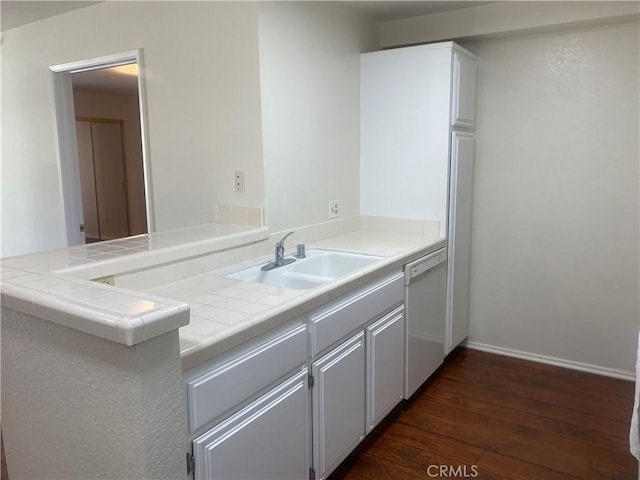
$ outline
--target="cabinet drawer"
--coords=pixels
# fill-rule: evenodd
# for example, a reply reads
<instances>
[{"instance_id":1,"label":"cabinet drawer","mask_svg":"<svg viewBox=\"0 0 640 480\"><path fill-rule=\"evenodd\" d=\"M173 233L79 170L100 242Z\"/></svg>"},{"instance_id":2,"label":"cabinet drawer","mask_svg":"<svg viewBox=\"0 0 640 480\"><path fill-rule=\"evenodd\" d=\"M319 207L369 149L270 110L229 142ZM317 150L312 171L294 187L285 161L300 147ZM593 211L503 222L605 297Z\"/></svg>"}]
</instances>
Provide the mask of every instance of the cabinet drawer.
<instances>
[{"instance_id":1,"label":"cabinet drawer","mask_svg":"<svg viewBox=\"0 0 640 480\"><path fill-rule=\"evenodd\" d=\"M331 306L322 308L312 313L310 317L311 343L312 355L315 355L347 335L365 324L365 323L395 306L404 299L404 285L403 274L399 272L386 277L382 280L364 287L335 301Z\"/></svg>"},{"instance_id":2,"label":"cabinet drawer","mask_svg":"<svg viewBox=\"0 0 640 480\"><path fill-rule=\"evenodd\" d=\"M192 433L231 408L240 404L259 391L277 380L305 362L307 358L307 346L306 325L301 325L261 345L242 354L230 361L224 363L205 374L187 383L187 397L189 416L189 428Z\"/></svg>"}]
</instances>

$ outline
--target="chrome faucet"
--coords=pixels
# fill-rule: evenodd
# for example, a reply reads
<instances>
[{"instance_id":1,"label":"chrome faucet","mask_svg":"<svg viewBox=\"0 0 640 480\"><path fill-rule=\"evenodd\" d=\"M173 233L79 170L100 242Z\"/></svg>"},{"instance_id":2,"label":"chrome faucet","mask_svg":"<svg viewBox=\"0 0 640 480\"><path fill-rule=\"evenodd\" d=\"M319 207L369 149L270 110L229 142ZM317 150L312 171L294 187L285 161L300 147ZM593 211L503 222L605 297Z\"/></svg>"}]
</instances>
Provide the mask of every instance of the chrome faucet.
<instances>
[{"instance_id":1,"label":"chrome faucet","mask_svg":"<svg viewBox=\"0 0 640 480\"><path fill-rule=\"evenodd\" d=\"M285 240L290 236L295 233L292 231L286 234L281 240L276 243L275 248L275 260L261 267L261 271L266 271L281 267L288 264L292 263L296 260L294 258L286 259L284 258L284 254L285 250L284 245Z\"/></svg>"},{"instance_id":2,"label":"chrome faucet","mask_svg":"<svg viewBox=\"0 0 640 480\"><path fill-rule=\"evenodd\" d=\"M284 244L285 240L290 236L295 233L292 231L286 234L280 241L276 243L275 248L275 263L279 266L283 265L284 259L284 250L285 252Z\"/></svg>"}]
</instances>

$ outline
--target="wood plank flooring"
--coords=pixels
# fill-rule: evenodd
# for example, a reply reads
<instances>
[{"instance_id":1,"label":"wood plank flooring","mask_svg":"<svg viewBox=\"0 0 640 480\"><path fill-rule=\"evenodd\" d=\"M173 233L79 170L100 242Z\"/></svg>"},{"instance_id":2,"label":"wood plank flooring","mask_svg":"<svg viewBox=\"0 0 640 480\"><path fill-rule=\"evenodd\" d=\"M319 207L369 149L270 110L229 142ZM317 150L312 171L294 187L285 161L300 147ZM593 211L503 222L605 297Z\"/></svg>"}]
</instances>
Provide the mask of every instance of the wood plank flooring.
<instances>
[{"instance_id":1,"label":"wood plank flooring","mask_svg":"<svg viewBox=\"0 0 640 480\"><path fill-rule=\"evenodd\" d=\"M443 478L510 479L516 480L595 479L628 480L638 478L638 464L628 451L628 432L633 403L634 383L467 349L458 349L429 383L409 401L398 407L331 476L329 480L403 480ZM439 465L453 467L440 473Z\"/></svg>"},{"instance_id":2,"label":"wood plank flooring","mask_svg":"<svg viewBox=\"0 0 640 480\"><path fill-rule=\"evenodd\" d=\"M407 402L398 407L331 476L329 480L420 480L438 478L475 478L485 480L538 480L579 479L636 480L638 471L637 461L628 453L628 430L633 403L634 383L466 349L460 349L451 356L432 381ZM438 475L440 465L454 467L445 475ZM7 479L3 457L2 480Z\"/></svg>"}]
</instances>

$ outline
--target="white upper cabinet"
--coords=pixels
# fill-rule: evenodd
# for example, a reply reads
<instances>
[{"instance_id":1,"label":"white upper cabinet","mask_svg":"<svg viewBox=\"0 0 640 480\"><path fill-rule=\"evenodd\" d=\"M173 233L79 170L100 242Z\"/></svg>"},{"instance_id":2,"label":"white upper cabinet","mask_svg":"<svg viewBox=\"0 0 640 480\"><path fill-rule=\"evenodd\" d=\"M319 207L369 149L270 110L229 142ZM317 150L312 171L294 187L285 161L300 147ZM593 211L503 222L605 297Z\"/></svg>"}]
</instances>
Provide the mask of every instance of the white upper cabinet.
<instances>
[{"instance_id":1,"label":"white upper cabinet","mask_svg":"<svg viewBox=\"0 0 640 480\"><path fill-rule=\"evenodd\" d=\"M475 128L476 84L476 77L477 63L475 59L457 50L453 50L453 70L451 116L451 125L455 127L468 128Z\"/></svg>"}]
</instances>

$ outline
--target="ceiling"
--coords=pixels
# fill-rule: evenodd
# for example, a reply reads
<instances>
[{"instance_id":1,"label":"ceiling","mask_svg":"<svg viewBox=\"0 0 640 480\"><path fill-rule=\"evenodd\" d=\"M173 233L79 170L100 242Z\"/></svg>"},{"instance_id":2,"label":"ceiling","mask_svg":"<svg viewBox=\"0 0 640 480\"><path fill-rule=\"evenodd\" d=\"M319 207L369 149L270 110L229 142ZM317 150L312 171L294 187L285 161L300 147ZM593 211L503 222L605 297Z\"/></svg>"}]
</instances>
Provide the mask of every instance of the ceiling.
<instances>
[{"instance_id":1,"label":"ceiling","mask_svg":"<svg viewBox=\"0 0 640 480\"><path fill-rule=\"evenodd\" d=\"M74 10L89 6L100 2L92 1L42 1L20 0L21 1L0 0L0 25L1 31L3 31Z\"/></svg>"},{"instance_id":2,"label":"ceiling","mask_svg":"<svg viewBox=\"0 0 640 480\"><path fill-rule=\"evenodd\" d=\"M388 0L386 1L347 1L341 2L372 17L377 20L382 22L412 17L437 13L482 5L495 2L474 0L458 1L423 1L419 0L405 1Z\"/></svg>"},{"instance_id":3,"label":"ceiling","mask_svg":"<svg viewBox=\"0 0 640 480\"><path fill-rule=\"evenodd\" d=\"M117 66L110 68L104 68L86 71L72 74L73 91L80 91L96 93L112 94L134 96L138 94L138 80L136 74L123 74Z\"/></svg>"},{"instance_id":4,"label":"ceiling","mask_svg":"<svg viewBox=\"0 0 640 480\"><path fill-rule=\"evenodd\" d=\"M340 2L365 14L381 22L454 10L486 4L491 2L474 0L458 1L425 1L421 0L405 1L401 0L361 1L356 0ZM89 6L101 2L95 1L68 1L0 0L0 27L3 31ZM137 95L137 77L118 74L107 68L79 73L73 73L73 79L74 89L103 93Z\"/></svg>"},{"instance_id":5,"label":"ceiling","mask_svg":"<svg viewBox=\"0 0 640 480\"><path fill-rule=\"evenodd\" d=\"M407 1L397 0L375 1L356 1L341 2L370 16L379 21L387 21L416 16L436 13L486 4L491 2L475 0L457 1L435 1L413 0ZM0 0L0 29L3 31L71 11L89 6L101 2L97 1L70 1Z\"/></svg>"}]
</instances>

